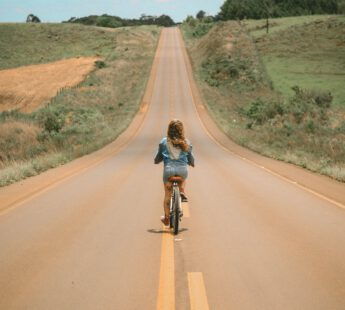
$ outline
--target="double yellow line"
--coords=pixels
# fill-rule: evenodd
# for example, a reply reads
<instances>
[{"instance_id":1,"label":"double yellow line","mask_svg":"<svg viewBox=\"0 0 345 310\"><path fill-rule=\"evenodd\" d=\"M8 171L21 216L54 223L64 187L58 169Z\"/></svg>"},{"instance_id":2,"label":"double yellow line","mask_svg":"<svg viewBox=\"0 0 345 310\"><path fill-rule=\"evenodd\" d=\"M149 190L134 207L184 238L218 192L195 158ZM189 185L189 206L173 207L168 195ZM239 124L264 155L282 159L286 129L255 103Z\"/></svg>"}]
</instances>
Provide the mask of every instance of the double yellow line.
<instances>
[{"instance_id":1,"label":"double yellow line","mask_svg":"<svg viewBox=\"0 0 345 310\"><path fill-rule=\"evenodd\" d=\"M163 230L161 254L160 275L157 303L157 310L173 310L176 308L175 299L176 301L175 292L175 276L174 243L175 239L170 229L164 227ZM190 302L190 306L192 310L209 310L207 296L202 273L200 272L190 272L187 274L188 280ZM184 218L189 218L190 214L188 204L184 204L183 211L184 209Z\"/></svg>"}]
</instances>

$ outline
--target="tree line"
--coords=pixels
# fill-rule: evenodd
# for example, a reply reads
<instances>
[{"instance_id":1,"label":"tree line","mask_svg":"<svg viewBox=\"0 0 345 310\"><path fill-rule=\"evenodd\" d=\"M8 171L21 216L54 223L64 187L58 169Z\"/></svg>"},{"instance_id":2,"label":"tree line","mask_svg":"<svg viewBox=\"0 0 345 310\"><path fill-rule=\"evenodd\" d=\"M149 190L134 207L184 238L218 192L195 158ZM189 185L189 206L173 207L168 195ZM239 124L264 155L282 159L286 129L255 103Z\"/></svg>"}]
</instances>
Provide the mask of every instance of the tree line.
<instances>
[{"instance_id":1,"label":"tree line","mask_svg":"<svg viewBox=\"0 0 345 310\"><path fill-rule=\"evenodd\" d=\"M85 17L78 18L74 17L71 18L66 22L71 23L78 23L86 25L92 25L96 26L113 28L129 26L148 25L156 25L166 27L174 26L176 24L171 17L167 15L153 16L142 14L139 19L125 19L117 16L113 16L105 14L100 16L96 15L92 15Z\"/></svg>"},{"instance_id":2,"label":"tree line","mask_svg":"<svg viewBox=\"0 0 345 310\"><path fill-rule=\"evenodd\" d=\"M270 17L276 17L297 16L304 15L327 14L334 14L341 13L342 7L344 0L226 0L220 9L217 19L223 20L236 19L260 19Z\"/></svg>"}]
</instances>

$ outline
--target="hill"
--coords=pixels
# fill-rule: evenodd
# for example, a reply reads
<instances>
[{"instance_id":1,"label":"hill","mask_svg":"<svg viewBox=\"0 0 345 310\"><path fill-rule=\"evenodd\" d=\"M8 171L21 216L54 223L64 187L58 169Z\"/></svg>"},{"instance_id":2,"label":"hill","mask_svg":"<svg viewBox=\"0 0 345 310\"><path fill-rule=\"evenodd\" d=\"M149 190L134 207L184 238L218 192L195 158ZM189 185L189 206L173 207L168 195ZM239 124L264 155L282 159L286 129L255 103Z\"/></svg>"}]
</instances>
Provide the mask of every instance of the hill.
<instances>
[{"instance_id":1,"label":"hill","mask_svg":"<svg viewBox=\"0 0 345 310\"><path fill-rule=\"evenodd\" d=\"M344 68L345 43L344 39L345 19L340 16L310 16L306 17L280 18L270 20L270 32L265 34L265 20L217 22L200 36L196 30L201 28L200 24L192 25L185 23L182 27L194 68L196 77L206 104L212 116L224 131L236 142L268 156L296 164L301 166L330 176L339 180L345 181L345 93L343 87L345 83Z\"/></svg>"},{"instance_id":2,"label":"hill","mask_svg":"<svg viewBox=\"0 0 345 310\"><path fill-rule=\"evenodd\" d=\"M4 111L0 113L0 187L61 164L93 151L114 140L128 125L138 110L150 70L159 34L159 28L155 26L130 27L113 29L73 24L0 24L0 69L16 68L17 72L28 67L21 67L27 65L48 66L52 69L52 61L80 59L87 56L97 58L93 71L86 76L83 81L71 88L64 88L41 108L27 113L17 110ZM5 105L6 96L2 96L0 104ZM59 78L63 77L63 73L54 72ZM78 76L78 72L68 74ZM30 76L35 81L35 73ZM44 85L37 84L38 89Z\"/></svg>"}]
</instances>

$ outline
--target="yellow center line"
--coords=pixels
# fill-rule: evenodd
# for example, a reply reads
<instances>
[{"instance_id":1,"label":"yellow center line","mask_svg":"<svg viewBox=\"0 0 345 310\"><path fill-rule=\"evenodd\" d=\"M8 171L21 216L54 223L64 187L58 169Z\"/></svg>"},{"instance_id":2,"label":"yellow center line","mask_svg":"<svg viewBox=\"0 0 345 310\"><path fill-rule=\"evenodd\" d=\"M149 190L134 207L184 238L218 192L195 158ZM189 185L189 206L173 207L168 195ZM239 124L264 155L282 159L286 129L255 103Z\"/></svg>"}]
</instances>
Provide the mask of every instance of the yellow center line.
<instances>
[{"instance_id":1,"label":"yellow center line","mask_svg":"<svg viewBox=\"0 0 345 310\"><path fill-rule=\"evenodd\" d=\"M168 96L169 104L169 115L170 119L173 119L175 115L174 103L173 98L173 92L172 85L173 81L171 80L169 80Z\"/></svg>"},{"instance_id":2,"label":"yellow center line","mask_svg":"<svg viewBox=\"0 0 345 310\"><path fill-rule=\"evenodd\" d=\"M171 233L169 228L163 228L162 245L161 257L160 272L160 277L158 294L157 305L156 310L175 310L175 279L174 256L174 237Z\"/></svg>"},{"instance_id":3,"label":"yellow center line","mask_svg":"<svg viewBox=\"0 0 345 310\"><path fill-rule=\"evenodd\" d=\"M188 280L189 290L190 300L191 310L209 310L209 307L204 283L203 276L201 272L191 272L189 273L188 274Z\"/></svg>"}]
</instances>

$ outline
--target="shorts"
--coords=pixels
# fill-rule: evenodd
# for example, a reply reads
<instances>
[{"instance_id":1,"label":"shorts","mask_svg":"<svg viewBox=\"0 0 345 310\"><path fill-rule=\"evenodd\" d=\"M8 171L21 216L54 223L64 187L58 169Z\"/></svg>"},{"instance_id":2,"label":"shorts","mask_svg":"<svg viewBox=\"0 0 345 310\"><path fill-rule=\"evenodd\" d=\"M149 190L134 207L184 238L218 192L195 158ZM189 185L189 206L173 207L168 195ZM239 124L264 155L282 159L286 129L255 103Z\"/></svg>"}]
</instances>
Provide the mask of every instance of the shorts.
<instances>
[{"instance_id":1,"label":"shorts","mask_svg":"<svg viewBox=\"0 0 345 310\"><path fill-rule=\"evenodd\" d=\"M166 165L165 167L164 165L163 176L163 182L166 183L168 182L169 177L174 176L179 176L183 178L184 180L187 179L188 175L188 173L187 166L179 165L174 166L172 165Z\"/></svg>"}]
</instances>

